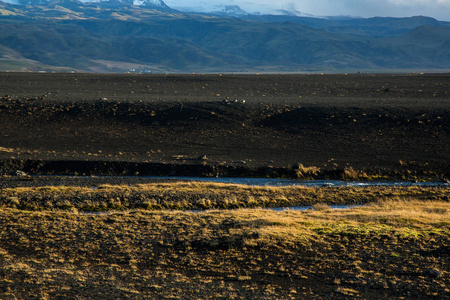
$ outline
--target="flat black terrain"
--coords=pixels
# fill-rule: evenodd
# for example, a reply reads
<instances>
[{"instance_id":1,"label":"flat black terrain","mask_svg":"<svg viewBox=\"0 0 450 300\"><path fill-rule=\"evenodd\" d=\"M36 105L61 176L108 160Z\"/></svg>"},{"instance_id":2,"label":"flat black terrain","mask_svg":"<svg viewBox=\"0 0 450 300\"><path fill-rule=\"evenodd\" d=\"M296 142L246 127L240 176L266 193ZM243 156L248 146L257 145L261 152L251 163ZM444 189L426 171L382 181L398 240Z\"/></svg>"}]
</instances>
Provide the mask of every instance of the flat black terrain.
<instances>
[{"instance_id":1,"label":"flat black terrain","mask_svg":"<svg viewBox=\"0 0 450 300\"><path fill-rule=\"evenodd\" d=\"M450 209L448 187L345 187L341 188L267 187L190 182L154 183L153 178L126 176L26 176L23 171L30 174L115 175L151 175L321 177L350 179L443 180L450 178L450 75L444 75L157 75L123 75L0 73L0 299L143 299L449 299ZM308 211L273 211L261 208L312 204ZM366 204L352 209L332 210L331 204Z\"/></svg>"},{"instance_id":2,"label":"flat black terrain","mask_svg":"<svg viewBox=\"0 0 450 300\"><path fill-rule=\"evenodd\" d=\"M330 171L351 167L374 174L378 172L403 176L409 172L425 176L440 178L448 177L450 168L450 75L377 75L363 74L341 75L124 75L1 73L0 81L0 157L3 161L2 174L24 165L24 160L31 160L36 172L36 159L43 162L60 161L73 175L78 165L70 161L85 161L106 166L102 174L130 174L129 169L108 172L108 162L125 162L137 164L135 169L142 173L142 163L170 165L204 166L199 175L208 175L208 166L241 168L288 168L297 163ZM163 169L158 175L170 172L170 168ZM171 175L182 175L182 171L172 171Z\"/></svg>"}]
</instances>

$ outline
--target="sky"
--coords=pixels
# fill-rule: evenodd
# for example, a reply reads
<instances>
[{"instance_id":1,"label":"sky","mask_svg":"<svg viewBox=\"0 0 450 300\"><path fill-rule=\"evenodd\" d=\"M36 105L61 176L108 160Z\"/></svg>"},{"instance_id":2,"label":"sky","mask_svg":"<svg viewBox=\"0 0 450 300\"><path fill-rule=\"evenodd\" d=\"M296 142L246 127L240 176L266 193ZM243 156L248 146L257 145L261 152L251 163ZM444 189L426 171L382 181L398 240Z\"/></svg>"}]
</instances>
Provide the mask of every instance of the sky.
<instances>
[{"instance_id":1,"label":"sky","mask_svg":"<svg viewBox=\"0 0 450 300\"><path fill-rule=\"evenodd\" d=\"M370 17L380 16L385 17L407 17L420 15L433 17L439 20L450 21L450 0L278 0L276 1L270 0L170 0L164 0L170 6L193 6L197 7L205 5L210 6L214 4L223 4L238 5L243 9L249 12L253 12L258 11L262 13L268 13L277 9L297 10L298 11L319 16L347 16Z\"/></svg>"}]
</instances>

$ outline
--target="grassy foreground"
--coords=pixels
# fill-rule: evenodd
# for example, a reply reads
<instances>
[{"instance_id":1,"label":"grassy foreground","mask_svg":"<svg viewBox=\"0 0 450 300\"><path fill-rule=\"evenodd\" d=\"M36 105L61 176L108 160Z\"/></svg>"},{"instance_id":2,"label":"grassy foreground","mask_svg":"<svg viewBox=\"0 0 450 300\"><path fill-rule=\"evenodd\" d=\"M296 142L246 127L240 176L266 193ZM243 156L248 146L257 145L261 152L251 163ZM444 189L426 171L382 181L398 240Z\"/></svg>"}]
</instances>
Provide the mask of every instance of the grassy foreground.
<instances>
[{"instance_id":1,"label":"grassy foreground","mask_svg":"<svg viewBox=\"0 0 450 300\"><path fill-rule=\"evenodd\" d=\"M190 183L152 184L132 186L101 186L96 190L78 187L49 187L4 189L1 196L0 221L0 299L88 299L95 298L208 299L346 299L350 297L369 299L450 299L450 205L447 188L271 188L194 182ZM277 212L265 209L212 210L201 212L154 210L165 208L196 208L197 200L210 201L210 207L230 207L220 203L234 203L232 207L243 207L255 205L312 204L315 208L304 212L294 211ZM370 205L346 210L331 210L326 203L365 203ZM92 208L111 210L108 214L84 214L78 211L84 209L89 197Z\"/></svg>"},{"instance_id":2,"label":"grassy foreground","mask_svg":"<svg viewBox=\"0 0 450 300\"><path fill-rule=\"evenodd\" d=\"M55 210L101 211L139 209L154 210L168 209L181 210L224 209L267 207L279 207L309 205L324 203L337 205L350 204L364 204L385 199L405 199L450 201L450 189L446 187L395 187L391 186L371 187L287 187L260 187L232 184L200 182L172 182L129 185L113 185L103 184L94 188L73 186L16 187L3 189L0 195L0 206L28 210Z\"/></svg>"}]
</instances>

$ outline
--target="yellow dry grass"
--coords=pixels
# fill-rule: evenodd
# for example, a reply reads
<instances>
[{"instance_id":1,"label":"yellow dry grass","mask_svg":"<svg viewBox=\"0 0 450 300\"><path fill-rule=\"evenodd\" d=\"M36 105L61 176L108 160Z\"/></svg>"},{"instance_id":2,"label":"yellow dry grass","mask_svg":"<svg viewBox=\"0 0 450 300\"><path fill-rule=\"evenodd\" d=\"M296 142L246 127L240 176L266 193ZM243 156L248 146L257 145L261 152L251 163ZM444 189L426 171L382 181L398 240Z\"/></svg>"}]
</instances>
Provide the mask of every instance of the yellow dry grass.
<instances>
[{"instance_id":1,"label":"yellow dry grass","mask_svg":"<svg viewBox=\"0 0 450 300\"><path fill-rule=\"evenodd\" d=\"M217 246L218 240L233 245L243 243L248 246L273 246L278 243L287 244L304 243L311 240L320 241L323 234L354 233L360 235L374 235L385 234L403 236L417 236L430 233L437 234L445 234L450 232L450 203L438 201L425 201L398 199L393 199L379 201L369 205L345 209L323 209L323 204L306 211L287 210L279 212L267 209L210 210L199 212L167 211L148 211L142 210L118 211L103 215L87 215L76 212L51 211L29 212L24 211L18 214L27 214L43 220L56 217L67 222L65 229L77 228L80 221L97 219L102 225L105 219L111 218L124 224L120 230L128 231L126 224L132 224L141 219L150 220L162 230L176 227L176 232L172 233L181 241L189 241L196 240L212 247ZM12 209L2 209L0 215L14 213ZM142 233L133 232L138 235Z\"/></svg>"},{"instance_id":2,"label":"yellow dry grass","mask_svg":"<svg viewBox=\"0 0 450 300\"><path fill-rule=\"evenodd\" d=\"M14 150L15 149L11 148L0 147L0 152L13 152Z\"/></svg>"},{"instance_id":3,"label":"yellow dry grass","mask_svg":"<svg viewBox=\"0 0 450 300\"><path fill-rule=\"evenodd\" d=\"M302 212L291 210L280 212L275 212L268 210L238 210L230 212L215 211L210 213L232 218L239 222L244 222L250 230L258 236L258 240L252 240L250 244L261 243L267 243L274 240L281 241L285 243L303 241L311 238L320 239L320 235L324 233L331 233L335 234L349 232L367 235L372 234L376 235L394 232L402 236L417 236L426 232L443 233L450 231L450 203L437 201L424 201L391 199L380 201L370 205L346 209L313 209Z\"/></svg>"},{"instance_id":4,"label":"yellow dry grass","mask_svg":"<svg viewBox=\"0 0 450 300\"><path fill-rule=\"evenodd\" d=\"M76 208L82 211L99 210L130 209L142 208L151 210L168 209L188 210L193 209L213 209L263 207L274 207L327 204L363 204L388 199L398 199L436 200L446 202L450 201L450 188L444 187L354 187L297 187L261 187L221 183L195 182L174 182L170 183L158 183L131 185L100 185L95 189L84 187L62 186L5 188L0 195L0 206L7 207L16 207L30 210L45 206L50 207L71 209Z\"/></svg>"},{"instance_id":5,"label":"yellow dry grass","mask_svg":"<svg viewBox=\"0 0 450 300\"><path fill-rule=\"evenodd\" d=\"M70 298L76 296L81 299L98 298L204 298L209 295L233 298L234 293L228 293L221 282L227 282L229 289L238 290L242 298L254 297L268 299L283 299L285 290L297 289L302 298L311 294L302 288L313 285L318 278L329 281L320 289L331 288L323 294L335 293L349 296L368 289L377 295L380 287L405 265L410 274L433 267L443 271L444 277L439 282L444 288L448 281L445 257L429 263L426 256L419 255L423 249L430 251L447 244L450 237L450 203L439 201L421 201L394 197L352 209L334 210L322 204L308 211L276 211L265 209L211 210L199 212L164 210L155 211L141 210L113 211L100 215L51 210L35 211L0 208L0 266L4 272L0 276L0 286L6 287L1 297L28 298L36 294L43 298ZM431 280L414 276L407 283L419 284L426 290ZM352 274L358 275L362 283L347 285ZM398 291L402 291L403 279L391 284ZM269 291L268 284L258 285L261 278L274 286ZM373 281L373 287L362 282ZM251 291L246 285L252 285Z\"/></svg>"}]
</instances>

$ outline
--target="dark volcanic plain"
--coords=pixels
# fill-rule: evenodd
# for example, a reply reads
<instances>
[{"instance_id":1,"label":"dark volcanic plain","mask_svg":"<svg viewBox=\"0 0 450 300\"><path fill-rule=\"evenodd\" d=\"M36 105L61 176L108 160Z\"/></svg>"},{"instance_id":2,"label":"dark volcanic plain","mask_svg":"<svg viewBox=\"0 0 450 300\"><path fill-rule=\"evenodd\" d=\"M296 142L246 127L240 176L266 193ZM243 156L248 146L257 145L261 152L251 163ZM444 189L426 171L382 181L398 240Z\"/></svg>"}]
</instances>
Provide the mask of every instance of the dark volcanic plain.
<instances>
[{"instance_id":1,"label":"dark volcanic plain","mask_svg":"<svg viewBox=\"0 0 450 300\"><path fill-rule=\"evenodd\" d=\"M383 75L379 74L319 75L127 75L0 73L0 299L329 299L450 299L450 211L448 186L432 187L377 187L309 188L251 187L218 183L156 182L150 178L125 176L25 176L21 171L34 175L160 175L235 176L402 180L447 180L450 176L450 75ZM294 205L314 205L306 211L272 211L260 208ZM331 210L329 204L366 204L353 209ZM244 207L253 209L217 210ZM179 211L186 208L206 211Z\"/></svg>"},{"instance_id":2,"label":"dark volcanic plain","mask_svg":"<svg viewBox=\"0 0 450 300\"><path fill-rule=\"evenodd\" d=\"M0 81L0 157L4 162L2 169L3 174L20 168L35 174L49 173L90 174L133 175L137 173L149 175L238 175L251 174L241 169L260 168L271 176L277 176L266 168L290 168L295 164L317 167L330 172L350 167L373 174L380 174L411 179L415 176L439 179L449 176L450 164L450 76L445 74L433 75L373 75L369 74L337 75L148 75L48 74L25 73L1 73ZM165 163L153 172L148 164L135 167L121 165L94 171L98 166L78 164L79 169L66 161L86 161L101 162ZM57 161L60 167L37 167L31 163L4 161L9 159ZM183 168L178 165L199 165L216 166L200 170ZM255 176L268 174L253 172ZM206 159L198 160L204 154Z\"/></svg>"}]
</instances>

